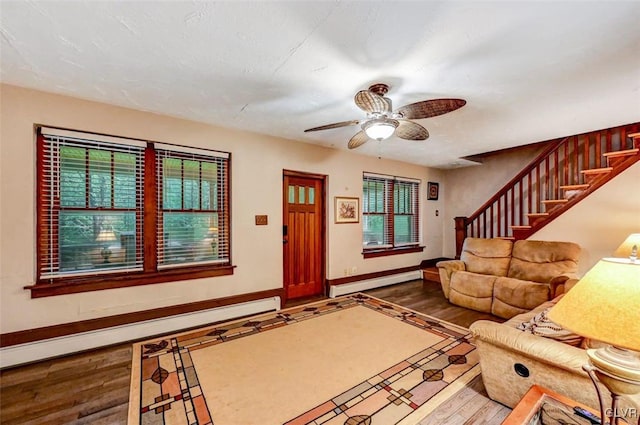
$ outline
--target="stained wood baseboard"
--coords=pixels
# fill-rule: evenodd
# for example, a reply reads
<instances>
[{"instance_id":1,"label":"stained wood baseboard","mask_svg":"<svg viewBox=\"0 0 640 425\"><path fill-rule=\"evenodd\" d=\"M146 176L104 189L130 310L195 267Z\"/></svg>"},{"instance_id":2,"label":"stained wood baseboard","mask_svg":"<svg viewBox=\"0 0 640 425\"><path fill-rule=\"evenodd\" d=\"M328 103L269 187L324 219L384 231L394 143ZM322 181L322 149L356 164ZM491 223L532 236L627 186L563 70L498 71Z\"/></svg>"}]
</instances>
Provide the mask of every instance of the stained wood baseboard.
<instances>
[{"instance_id":1,"label":"stained wood baseboard","mask_svg":"<svg viewBox=\"0 0 640 425\"><path fill-rule=\"evenodd\" d=\"M163 308L93 320L40 328L31 331L14 332L3 337L13 345L0 348L0 369L6 368L116 344L141 340L219 322L280 309L282 289L257 292L239 296ZM180 311L181 313L167 315L162 313ZM45 336L46 330L53 333ZM92 329L77 332L78 329ZM128 322L123 324L111 325L122 322Z\"/></svg>"},{"instance_id":2,"label":"stained wood baseboard","mask_svg":"<svg viewBox=\"0 0 640 425\"><path fill-rule=\"evenodd\" d=\"M0 347L5 347L80 333L93 331L118 326L178 315L206 310L268 298L277 297L283 298L283 288L274 289L226 297L195 302L176 305L141 311L55 325L36 328L0 334Z\"/></svg>"},{"instance_id":3,"label":"stained wood baseboard","mask_svg":"<svg viewBox=\"0 0 640 425\"><path fill-rule=\"evenodd\" d=\"M357 275L347 276L342 278L330 279L327 280L329 286L342 285L355 282L368 280L375 279L392 275L404 273L419 270L420 267L417 264L416 266L412 266L381 271Z\"/></svg>"}]
</instances>

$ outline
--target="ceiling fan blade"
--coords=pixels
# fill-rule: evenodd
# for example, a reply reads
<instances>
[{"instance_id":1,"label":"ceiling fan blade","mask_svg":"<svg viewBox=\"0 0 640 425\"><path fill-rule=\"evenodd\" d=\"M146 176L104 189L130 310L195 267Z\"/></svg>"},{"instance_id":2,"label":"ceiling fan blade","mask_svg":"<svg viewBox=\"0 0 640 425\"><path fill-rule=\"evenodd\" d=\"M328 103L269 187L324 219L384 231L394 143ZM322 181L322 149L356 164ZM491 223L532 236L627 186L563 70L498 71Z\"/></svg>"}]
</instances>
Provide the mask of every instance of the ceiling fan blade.
<instances>
[{"instance_id":1,"label":"ceiling fan blade","mask_svg":"<svg viewBox=\"0 0 640 425\"><path fill-rule=\"evenodd\" d=\"M395 135L400 138L408 140L426 140L429 136L428 131L422 126L414 122L406 120L398 120L399 124L395 131Z\"/></svg>"},{"instance_id":2,"label":"ceiling fan blade","mask_svg":"<svg viewBox=\"0 0 640 425\"><path fill-rule=\"evenodd\" d=\"M350 140L348 144L348 148L351 149L357 148L365 143L369 140L369 138L364 131L361 130L353 136Z\"/></svg>"},{"instance_id":3,"label":"ceiling fan blade","mask_svg":"<svg viewBox=\"0 0 640 425\"><path fill-rule=\"evenodd\" d=\"M304 130L304 132L309 132L323 130L338 128L347 126L356 125L357 125L361 122L358 120L349 120L351 121L347 121L329 124Z\"/></svg>"},{"instance_id":4,"label":"ceiling fan blade","mask_svg":"<svg viewBox=\"0 0 640 425\"><path fill-rule=\"evenodd\" d=\"M387 112L391 110L391 106L388 100L385 98L368 90L363 90L358 92L355 96L354 100L357 106L364 111L368 113L380 113Z\"/></svg>"},{"instance_id":5,"label":"ceiling fan blade","mask_svg":"<svg viewBox=\"0 0 640 425\"><path fill-rule=\"evenodd\" d=\"M395 112L400 114L407 119L419 119L433 117L448 113L460 108L466 104L466 101L462 99L434 99L413 103L400 108Z\"/></svg>"}]
</instances>

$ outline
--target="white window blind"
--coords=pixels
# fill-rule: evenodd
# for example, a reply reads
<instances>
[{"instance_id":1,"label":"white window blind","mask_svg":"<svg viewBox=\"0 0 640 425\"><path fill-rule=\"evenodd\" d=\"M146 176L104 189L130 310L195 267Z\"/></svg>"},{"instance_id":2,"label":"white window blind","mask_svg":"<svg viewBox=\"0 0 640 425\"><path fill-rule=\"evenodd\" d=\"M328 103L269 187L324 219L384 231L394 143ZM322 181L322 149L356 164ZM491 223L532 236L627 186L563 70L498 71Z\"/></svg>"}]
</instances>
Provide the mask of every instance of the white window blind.
<instances>
[{"instance_id":1,"label":"white window blind","mask_svg":"<svg viewBox=\"0 0 640 425\"><path fill-rule=\"evenodd\" d=\"M188 148L176 150L172 146L160 145L163 149L156 149L157 209L158 224L157 237L158 267L162 268L211 263L229 263L229 207L228 154L200 150Z\"/></svg>"},{"instance_id":2,"label":"white window blind","mask_svg":"<svg viewBox=\"0 0 640 425\"><path fill-rule=\"evenodd\" d=\"M41 279L70 275L94 274L116 270L138 270L142 268L143 256L142 238L143 208L144 201L143 186L144 143L112 138L92 141L86 134L52 131L44 127L38 135L39 153L39 259L39 275Z\"/></svg>"}]
</instances>

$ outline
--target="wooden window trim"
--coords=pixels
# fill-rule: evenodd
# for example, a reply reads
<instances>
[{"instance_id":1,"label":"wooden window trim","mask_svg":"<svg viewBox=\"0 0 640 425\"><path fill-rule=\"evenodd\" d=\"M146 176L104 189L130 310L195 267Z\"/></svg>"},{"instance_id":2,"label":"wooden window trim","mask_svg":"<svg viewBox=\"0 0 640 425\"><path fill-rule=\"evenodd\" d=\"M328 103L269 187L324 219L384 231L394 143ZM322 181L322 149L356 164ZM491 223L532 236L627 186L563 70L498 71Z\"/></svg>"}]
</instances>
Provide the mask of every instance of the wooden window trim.
<instances>
[{"instance_id":1,"label":"wooden window trim","mask_svg":"<svg viewBox=\"0 0 640 425\"><path fill-rule=\"evenodd\" d=\"M398 247L383 249L373 249L363 250L362 254L365 259L403 254L421 252L424 250L425 246L402 246Z\"/></svg>"},{"instance_id":2,"label":"wooden window trim","mask_svg":"<svg viewBox=\"0 0 640 425\"><path fill-rule=\"evenodd\" d=\"M378 257L395 255L413 252L422 252L424 247L419 246L419 242L413 242L407 244L395 245L395 232L394 217L401 216L412 217L411 221L415 224L416 231L418 232L418 241L420 237L419 206L420 206L419 191L419 187L420 183L418 181L412 182L418 185L417 189L414 194L415 198L410 201L416 206L416 212L412 214L400 213L395 213L395 200L396 190L398 183L402 183L403 179L396 176L386 176L380 175L371 180L377 179L384 184L384 201L387 208L382 212L364 212L364 203L369 200L363 198L363 216L382 216L385 222L389 243L382 247L363 247L362 255L365 259ZM368 178L366 171L363 175L363 182Z\"/></svg>"},{"instance_id":3,"label":"wooden window trim","mask_svg":"<svg viewBox=\"0 0 640 425\"><path fill-rule=\"evenodd\" d=\"M23 287L31 291L31 297L35 298L151 284L233 275L235 267L231 261L231 239L229 234L226 242L229 248L229 259L224 264L206 263L194 265L169 267L158 269L156 250L157 231L156 233L157 211L154 202L157 198L156 159L154 142L147 142L146 153L143 164L143 170L153 170L144 174L144 183L138 179L137 185L144 184L143 228L148 229L143 235L141 228L137 228L137 244L144 246L144 262L141 270L116 271L89 275L59 276L40 278L40 272L43 259L42 249L43 233L47 233L49 238L57 238L48 227L43 219L43 206L42 202L44 186L44 137L40 130L41 125L36 125L37 137L37 217L37 283ZM225 152L228 158L224 169L226 185L218 196L222 198L217 205L226 207L226 211L222 215L228 230L230 226L230 212L231 208L230 189L230 178L231 155ZM98 137L105 135L95 133ZM126 140L126 137L118 137ZM60 129L67 131L75 130Z\"/></svg>"},{"instance_id":4,"label":"wooden window trim","mask_svg":"<svg viewBox=\"0 0 640 425\"><path fill-rule=\"evenodd\" d=\"M236 266L229 265L217 266L204 265L195 267L178 267L155 272L136 272L112 273L89 276L80 276L69 278L60 278L23 287L31 291L31 297L36 298L101 290L136 286L202 278L232 275Z\"/></svg>"}]
</instances>

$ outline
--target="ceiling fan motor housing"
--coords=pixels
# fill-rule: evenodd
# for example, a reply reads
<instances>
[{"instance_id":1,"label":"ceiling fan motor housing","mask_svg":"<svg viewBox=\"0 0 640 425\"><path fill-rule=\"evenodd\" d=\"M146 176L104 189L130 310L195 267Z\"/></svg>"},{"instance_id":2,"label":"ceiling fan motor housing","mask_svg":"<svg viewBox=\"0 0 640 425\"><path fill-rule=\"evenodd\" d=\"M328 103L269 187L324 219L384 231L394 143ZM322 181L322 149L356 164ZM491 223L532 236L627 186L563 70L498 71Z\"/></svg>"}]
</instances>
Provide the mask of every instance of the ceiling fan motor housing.
<instances>
[{"instance_id":1,"label":"ceiling fan motor housing","mask_svg":"<svg viewBox=\"0 0 640 425\"><path fill-rule=\"evenodd\" d=\"M374 84L369 87L369 91L370 91L376 94L384 97L388 91L390 87L386 84L382 83L376 83L378 84Z\"/></svg>"}]
</instances>

